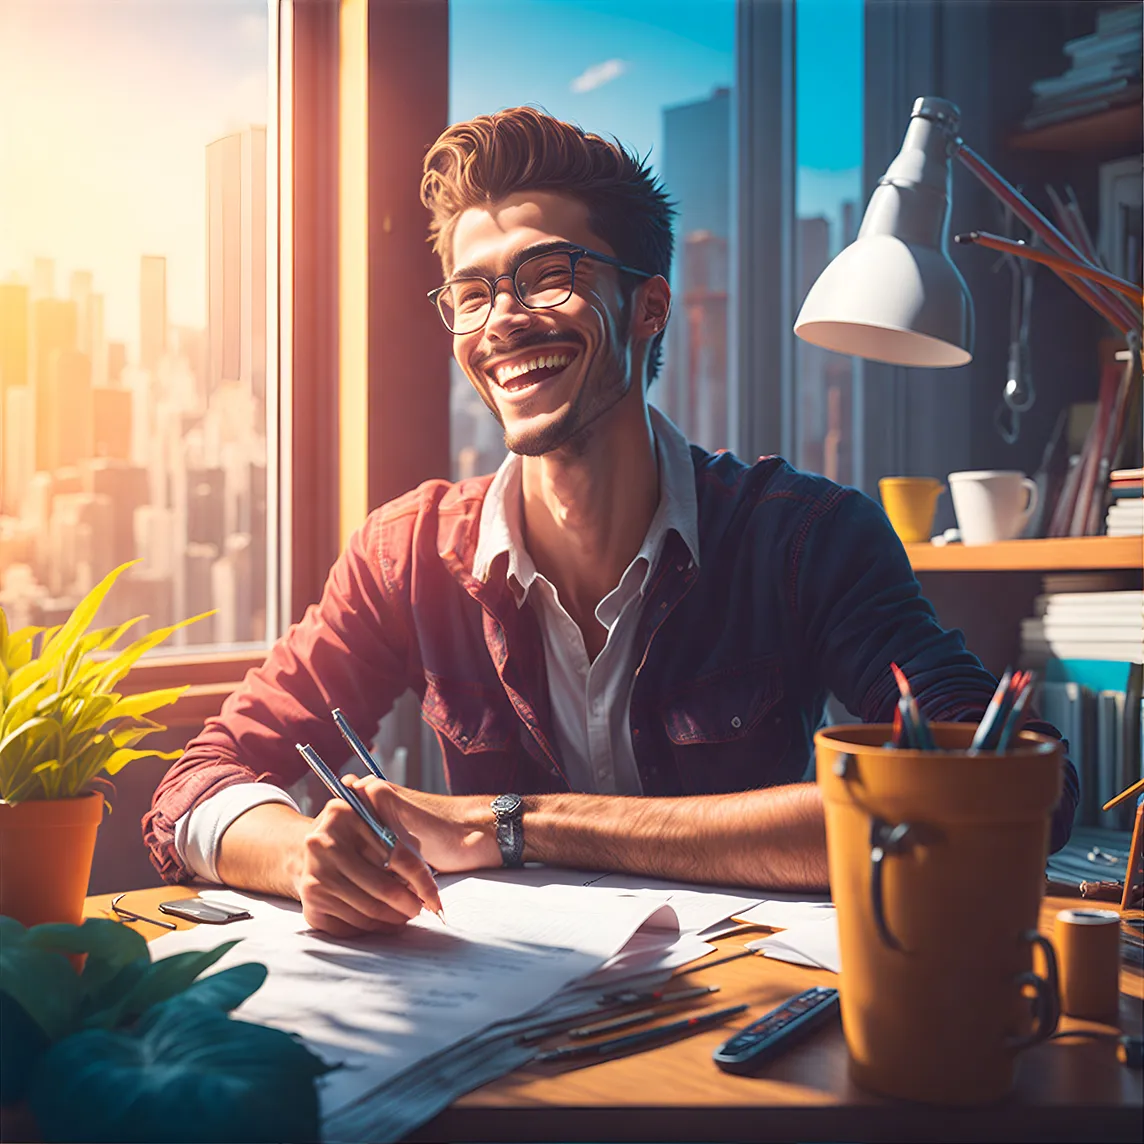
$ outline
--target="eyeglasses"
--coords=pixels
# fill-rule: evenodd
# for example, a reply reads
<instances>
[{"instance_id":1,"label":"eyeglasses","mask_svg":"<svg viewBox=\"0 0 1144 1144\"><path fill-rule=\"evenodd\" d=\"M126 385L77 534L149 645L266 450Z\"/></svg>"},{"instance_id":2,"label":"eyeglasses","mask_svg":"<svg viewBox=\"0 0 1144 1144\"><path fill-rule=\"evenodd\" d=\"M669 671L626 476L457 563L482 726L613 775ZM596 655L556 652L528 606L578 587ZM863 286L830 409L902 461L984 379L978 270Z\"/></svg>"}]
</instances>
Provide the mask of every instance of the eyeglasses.
<instances>
[{"instance_id":1,"label":"eyeglasses","mask_svg":"<svg viewBox=\"0 0 1144 1144\"><path fill-rule=\"evenodd\" d=\"M581 259L587 258L613 266L623 272L645 278L655 277L651 273L633 268L610 256L580 247L571 247L537 254L522 261L511 274L504 274L492 279L476 276L455 279L429 292L428 297L435 305L446 328L453 334L466 334L482 329L490 316L499 283L506 279L511 282L514 295L523 306L533 310L555 308L567 302L574 292L576 268Z\"/></svg>"}]
</instances>

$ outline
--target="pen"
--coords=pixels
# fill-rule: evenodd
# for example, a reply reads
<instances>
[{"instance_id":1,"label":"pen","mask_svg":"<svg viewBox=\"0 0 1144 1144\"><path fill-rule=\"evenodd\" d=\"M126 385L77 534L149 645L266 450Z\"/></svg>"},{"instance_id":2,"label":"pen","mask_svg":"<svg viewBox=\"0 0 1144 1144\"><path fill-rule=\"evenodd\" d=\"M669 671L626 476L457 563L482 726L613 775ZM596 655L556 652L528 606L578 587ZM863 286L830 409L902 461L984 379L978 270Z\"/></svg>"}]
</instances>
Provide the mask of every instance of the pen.
<instances>
[{"instance_id":1,"label":"pen","mask_svg":"<svg viewBox=\"0 0 1144 1144\"><path fill-rule=\"evenodd\" d=\"M388 858L397 844L396 835L387 827L376 819L370 810L352 790L346 786L336 774L321 758L310 744L295 744L299 753L327 788L331 795L346 802L381 843L386 847L388 865ZM443 910L438 906L434 907L427 903L423 904L444 922Z\"/></svg>"},{"instance_id":2,"label":"pen","mask_svg":"<svg viewBox=\"0 0 1144 1144\"><path fill-rule=\"evenodd\" d=\"M642 1023L664 1015L662 1007L719 991L720 986L699 986L664 994L653 1007L568 1030L568 1036L581 1039Z\"/></svg>"},{"instance_id":3,"label":"pen","mask_svg":"<svg viewBox=\"0 0 1144 1144\"><path fill-rule=\"evenodd\" d=\"M745 949L738 952L721 957L708 962L704 962L682 969L675 973L672 977L677 977L709 968L731 961L746 957L755 956L757 951Z\"/></svg>"},{"instance_id":4,"label":"pen","mask_svg":"<svg viewBox=\"0 0 1144 1144\"><path fill-rule=\"evenodd\" d=\"M341 734L357 756L374 776L383 781L387 781L385 776L380 766L347 721L339 708L334 708L331 713L337 727Z\"/></svg>"},{"instance_id":5,"label":"pen","mask_svg":"<svg viewBox=\"0 0 1144 1144\"><path fill-rule=\"evenodd\" d=\"M676 1040L704 1030L746 1010L749 1006L745 1003L719 1010L700 1014L674 1022L592 1044L566 1046L538 1054L533 1060L540 1062L557 1062L585 1057L598 1056L647 1047L664 1040Z\"/></svg>"}]
</instances>

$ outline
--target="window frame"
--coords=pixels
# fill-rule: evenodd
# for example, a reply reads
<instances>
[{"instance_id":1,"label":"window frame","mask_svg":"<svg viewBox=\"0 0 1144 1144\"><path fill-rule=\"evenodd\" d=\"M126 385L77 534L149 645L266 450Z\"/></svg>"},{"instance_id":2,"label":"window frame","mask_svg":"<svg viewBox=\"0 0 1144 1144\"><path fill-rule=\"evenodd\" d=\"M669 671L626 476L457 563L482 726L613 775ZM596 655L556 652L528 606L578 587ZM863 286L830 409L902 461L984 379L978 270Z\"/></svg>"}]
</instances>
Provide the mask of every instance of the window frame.
<instances>
[{"instance_id":1,"label":"window frame","mask_svg":"<svg viewBox=\"0 0 1144 1144\"><path fill-rule=\"evenodd\" d=\"M277 428L276 445L268 457L268 521L279 541L270 566L267 613L280 633L300 618L309 603L319 598L328 570L338 554L338 384L338 291L337 242L338 0L269 0L270 28L268 54L273 83L268 136L268 164L278 171L269 216L267 275L277 277L277 290L266 292L276 310L276 343L267 346L268 402L268 415ZM166 726L194 730L215 714L249 669L262 665L273 639L265 647L216 649L150 657L136 666L122 685L125 693L187 684L187 693L161 713Z\"/></svg>"}]
</instances>

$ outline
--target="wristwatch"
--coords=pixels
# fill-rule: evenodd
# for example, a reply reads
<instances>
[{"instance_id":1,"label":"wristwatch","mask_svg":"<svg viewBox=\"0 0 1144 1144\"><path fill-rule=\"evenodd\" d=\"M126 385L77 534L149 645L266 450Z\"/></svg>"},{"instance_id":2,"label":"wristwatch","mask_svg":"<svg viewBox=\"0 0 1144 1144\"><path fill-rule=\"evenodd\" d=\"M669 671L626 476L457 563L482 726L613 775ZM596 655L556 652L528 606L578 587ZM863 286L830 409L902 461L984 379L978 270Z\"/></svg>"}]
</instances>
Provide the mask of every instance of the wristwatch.
<instances>
[{"instance_id":1,"label":"wristwatch","mask_svg":"<svg viewBox=\"0 0 1144 1144\"><path fill-rule=\"evenodd\" d=\"M493 799L490 805L496 819L495 837L501 854L503 867L519 867L523 865L524 840L523 831L523 799L517 794L502 794Z\"/></svg>"}]
</instances>

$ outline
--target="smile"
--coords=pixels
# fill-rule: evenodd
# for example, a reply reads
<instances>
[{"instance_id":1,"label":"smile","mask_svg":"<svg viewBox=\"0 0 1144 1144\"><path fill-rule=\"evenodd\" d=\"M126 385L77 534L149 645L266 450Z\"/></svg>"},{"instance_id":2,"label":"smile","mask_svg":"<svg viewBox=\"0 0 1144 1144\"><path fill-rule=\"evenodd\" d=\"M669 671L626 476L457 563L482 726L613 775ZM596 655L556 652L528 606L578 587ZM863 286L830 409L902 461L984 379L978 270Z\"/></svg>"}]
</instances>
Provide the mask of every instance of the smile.
<instances>
[{"instance_id":1,"label":"smile","mask_svg":"<svg viewBox=\"0 0 1144 1144\"><path fill-rule=\"evenodd\" d=\"M536 354L516 362L500 366L490 372L499 387L509 392L521 390L553 377L567 367L572 361L575 355L568 352L558 352L545 354Z\"/></svg>"}]
</instances>

